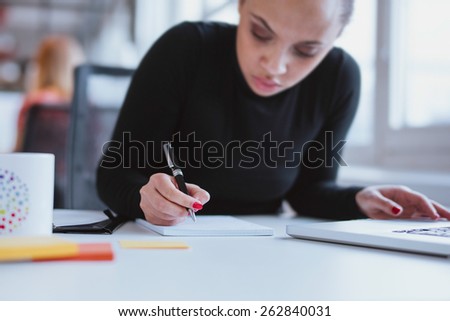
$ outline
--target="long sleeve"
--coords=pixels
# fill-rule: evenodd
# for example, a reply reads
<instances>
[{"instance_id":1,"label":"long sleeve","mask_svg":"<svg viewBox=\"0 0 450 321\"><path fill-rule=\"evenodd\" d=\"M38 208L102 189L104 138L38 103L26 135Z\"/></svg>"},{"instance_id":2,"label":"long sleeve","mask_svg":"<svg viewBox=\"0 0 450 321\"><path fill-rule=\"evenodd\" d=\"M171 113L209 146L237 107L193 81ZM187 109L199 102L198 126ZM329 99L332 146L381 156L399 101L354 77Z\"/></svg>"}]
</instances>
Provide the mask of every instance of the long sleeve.
<instances>
[{"instance_id":1,"label":"long sleeve","mask_svg":"<svg viewBox=\"0 0 450 321\"><path fill-rule=\"evenodd\" d=\"M195 73L198 58L197 45L199 38L193 26L188 23L183 23L169 30L155 43L143 59L133 77L118 119L111 142L97 170L97 188L100 198L114 211L120 215L132 218L143 217L143 213L139 206L140 200L139 189L148 182L150 176L155 173L165 171L165 166L162 150L162 142L171 140L171 136L177 129L180 116L183 112L187 94L190 89L189 77Z\"/></svg>"},{"instance_id":2,"label":"long sleeve","mask_svg":"<svg viewBox=\"0 0 450 321\"><path fill-rule=\"evenodd\" d=\"M318 135L308 145L304 150L303 159L296 181L286 197L291 206L296 210L299 215L312 216L330 219L348 219L365 217L356 206L355 195L363 187L341 187L336 184L337 174L340 166L347 166L342 158L342 149L347 133L356 113L360 94L360 73L357 64L349 55L345 54L338 70L332 97L326 119Z\"/></svg>"}]
</instances>

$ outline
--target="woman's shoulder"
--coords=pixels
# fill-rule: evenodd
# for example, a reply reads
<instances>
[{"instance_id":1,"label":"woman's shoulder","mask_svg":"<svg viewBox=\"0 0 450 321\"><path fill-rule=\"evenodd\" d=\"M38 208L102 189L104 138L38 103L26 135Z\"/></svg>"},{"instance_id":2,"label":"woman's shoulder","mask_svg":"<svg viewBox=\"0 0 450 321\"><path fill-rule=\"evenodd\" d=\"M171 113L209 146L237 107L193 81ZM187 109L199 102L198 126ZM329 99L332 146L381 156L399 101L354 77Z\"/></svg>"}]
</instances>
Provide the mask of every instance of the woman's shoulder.
<instances>
[{"instance_id":1,"label":"woman's shoulder","mask_svg":"<svg viewBox=\"0 0 450 321\"><path fill-rule=\"evenodd\" d=\"M235 45L236 26L230 24L218 22L182 22L172 27L163 34L150 49L154 54L165 59L175 55L179 60L181 52L183 59L191 64L195 64L199 59L206 63L206 60L222 56L230 50Z\"/></svg>"},{"instance_id":2,"label":"woman's shoulder","mask_svg":"<svg viewBox=\"0 0 450 321\"><path fill-rule=\"evenodd\" d=\"M170 41L175 41L181 43L193 45L197 42L203 44L203 45L227 43L227 40L231 41L235 38L237 26L222 22L199 22L185 21L174 26L167 31L162 37Z\"/></svg>"},{"instance_id":3,"label":"woman's shoulder","mask_svg":"<svg viewBox=\"0 0 450 321\"><path fill-rule=\"evenodd\" d=\"M182 35L191 34L196 34L202 37L206 38L210 37L214 37L222 35L232 34L236 32L237 26L235 25L223 22L205 21L184 21L172 27L169 31L170 32Z\"/></svg>"},{"instance_id":4,"label":"woman's shoulder","mask_svg":"<svg viewBox=\"0 0 450 321\"><path fill-rule=\"evenodd\" d=\"M338 47L334 47L327 55L324 59L320 66L321 71L326 71L328 75L330 71L333 71L339 75L347 74L348 75L355 75L355 76L359 75L359 68L358 64L354 58L348 52L343 49Z\"/></svg>"},{"instance_id":5,"label":"woman's shoulder","mask_svg":"<svg viewBox=\"0 0 450 321\"><path fill-rule=\"evenodd\" d=\"M311 84L315 84L320 83L322 88L330 88L330 90L334 90L338 87L343 87L352 88L359 85L360 81L360 70L358 65L354 58L347 52L341 48L335 47L328 54L308 78Z\"/></svg>"}]
</instances>

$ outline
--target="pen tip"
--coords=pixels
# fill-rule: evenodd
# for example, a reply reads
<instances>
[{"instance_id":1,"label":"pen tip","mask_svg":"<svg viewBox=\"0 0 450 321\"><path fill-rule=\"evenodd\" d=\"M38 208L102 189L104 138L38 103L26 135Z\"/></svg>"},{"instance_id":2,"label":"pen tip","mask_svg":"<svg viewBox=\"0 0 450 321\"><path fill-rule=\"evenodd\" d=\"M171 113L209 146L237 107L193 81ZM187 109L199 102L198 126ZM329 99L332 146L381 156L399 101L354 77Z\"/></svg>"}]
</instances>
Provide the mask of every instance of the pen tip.
<instances>
[{"instance_id":1,"label":"pen tip","mask_svg":"<svg viewBox=\"0 0 450 321\"><path fill-rule=\"evenodd\" d=\"M194 222L196 222L197 218L196 220L196 216L193 210L191 209L188 210L189 214L189 215L193 221Z\"/></svg>"}]
</instances>

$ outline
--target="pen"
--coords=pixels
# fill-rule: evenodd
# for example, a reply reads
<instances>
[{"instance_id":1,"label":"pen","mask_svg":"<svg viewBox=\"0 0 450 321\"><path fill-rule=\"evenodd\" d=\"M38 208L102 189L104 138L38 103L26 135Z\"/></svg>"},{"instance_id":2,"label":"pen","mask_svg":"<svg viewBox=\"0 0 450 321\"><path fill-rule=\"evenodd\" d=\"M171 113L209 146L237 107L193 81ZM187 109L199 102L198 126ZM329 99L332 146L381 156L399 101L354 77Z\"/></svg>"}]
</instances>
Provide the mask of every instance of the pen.
<instances>
[{"instance_id":1,"label":"pen","mask_svg":"<svg viewBox=\"0 0 450 321\"><path fill-rule=\"evenodd\" d=\"M184 179L183 173L182 173L181 169L176 166L173 161L173 149L170 143L169 141L169 143L165 143L163 146L168 165L171 170L174 177L180 190L181 191L186 194L189 195ZM190 216L195 223L196 221L196 217L194 211L190 208L186 208Z\"/></svg>"}]
</instances>

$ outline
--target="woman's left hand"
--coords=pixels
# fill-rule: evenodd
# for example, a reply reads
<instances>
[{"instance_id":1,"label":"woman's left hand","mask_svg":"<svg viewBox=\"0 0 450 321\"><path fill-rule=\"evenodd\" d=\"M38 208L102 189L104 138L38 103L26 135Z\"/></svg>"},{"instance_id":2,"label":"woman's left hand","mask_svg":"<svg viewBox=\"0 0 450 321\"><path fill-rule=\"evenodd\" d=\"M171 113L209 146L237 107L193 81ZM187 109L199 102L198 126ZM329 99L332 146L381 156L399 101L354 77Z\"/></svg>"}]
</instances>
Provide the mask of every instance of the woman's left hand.
<instances>
[{"instance_id":1,"label":"woman's left hand","mask_svg":"<svg viewBox=\"0 0 450 321\"><path fill-rule=\"evenodd\" d=\"M404 186L369 186L360 191L356 195L356 202L362 212L370 218L377 219L388 219L401 218L403 219L427 217L436 220L443 218L450 220L450 211L440 204L428 198L424 195L409 188Z\"/></svg>"}]
</instances>

